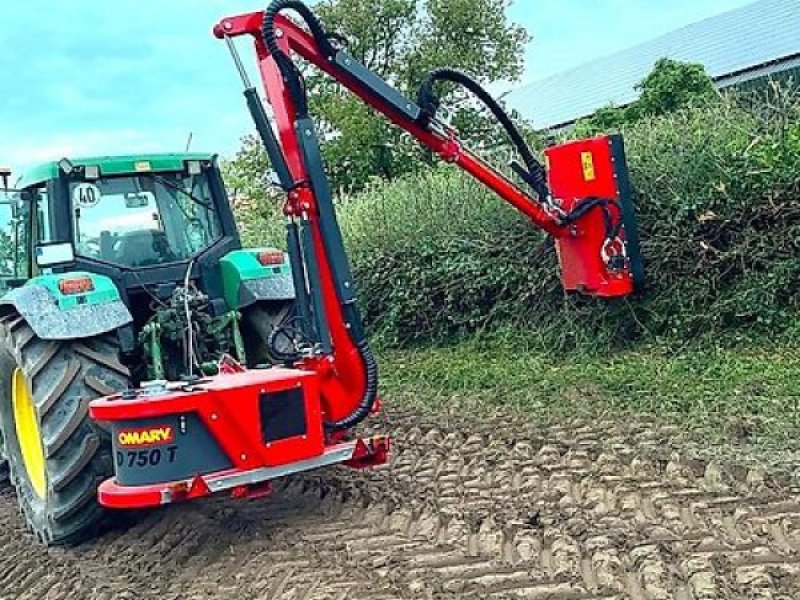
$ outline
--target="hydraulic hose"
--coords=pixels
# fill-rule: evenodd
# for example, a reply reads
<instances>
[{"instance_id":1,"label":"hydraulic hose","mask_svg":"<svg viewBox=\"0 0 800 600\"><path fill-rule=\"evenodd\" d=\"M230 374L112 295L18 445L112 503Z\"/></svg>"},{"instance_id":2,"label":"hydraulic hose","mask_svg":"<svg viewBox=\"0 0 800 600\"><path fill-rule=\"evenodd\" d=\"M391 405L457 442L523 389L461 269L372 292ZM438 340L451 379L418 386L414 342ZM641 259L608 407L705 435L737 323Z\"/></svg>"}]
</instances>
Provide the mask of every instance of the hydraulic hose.
<instances>
[{"instance_id":1,"label":"hydraulic hose","mask_svg":"<svg viewBox=\"0 0 800 600\"><path fill-rule=\"evenodd\" d=\"M421 121L426 127L439 109L440 100L434 91L434 84L439 81L448 81L462 86L475 95L492 113L504 129L524 163L524 168L515 161L511 165L534 190L542 203L548 203L550 195L545 168L535 157L530 147L523 137L519 130L505 111L493 97L476 81L465 73L449 68L441 68L430 72L421 85L418 94L418 103L422 110ZM562 225L569 225L576 222L598 206L602 211L606 240L611 241L617 237L623 225L621 220L615 224L610 207L615 206L619 209L618 203L614 200L592 197L585 200L559 219Z\"/></svg>"},{"instance_id":2,"label":"hydraulic hose","mask_svg":"<svg viewBox=\"0 0 800 600\"><path fill-rule=\"evenodd\" d=\"M523 161L530 176L530 183L542 202L546 201L549 195L545 169L535 157L532 151L519 130L505 111L499 104L478 82L468 75L460 71L449 68L439 68L429 73L421 85L418 94L418 103L423 111L423 118L428 121L434 117L439 107L440 100L434 91L434 84L439 81L448 81L462 86L475 95L491 112L504 129Z\"/></svg>"},{"instance_id":3,"label":"hydraulic hose","mask_svg":"<svg viewBox=\"0 0 800 600\"><path fill-rule=\"evenodd\" d=\"M596 207L600 207L603 214L604 229L607 240L612 240L617 236L622 226L621 220L614 226L613 218L610 207L613 206L619 209L619 205L616 200L594 197L590 197L585 199L576 206L562 218L561 222L565 225L569 225L576 222Z\"/></svg>"},{"instance_id":4,"label":"hydraulic hose","mask_svg":"<svg viewBox=\"0 0 800 600\"><path fill-rule=\"evenodd\" d=\"M290 58L280 48L275 30L275 19L280 12L287 9L295 10L306 23L319 49L329 60L333 59L336 52L331 42L332 37L327 34L319 20L309 7L299 0L273 0L264 13L262 28L262 38L285 80L295 105L295 123L307 118L310 132L313 127L308 115L308 103L306 90L300 73ZM364 369L364 393L353 413L337 421L325 423L325 429L332 432L350 429L365 419L373 409L378 394L378 372L377 363L368 345L361 320L354 302L345 300L340 294L338 298L351 340L360 356ZM309 139L300 139L300 145L304 150L306 164L317 165L310 168L309 179L319 204L320 228L325 235L324 244L326 248L335 247L337 239L341 245L341 233L335 220L327 180L324 175L318 143L314 141L311 148ZM335 267L342 261L330 260L334 278L342 281L341 269ZM346 256L342 254L341 259L346 262ZM309 160L310 154L315 160ZM349 272L349 266L343 270Z\"/></svg>"},{"instance_id":5,"label":"hydraulic hose","mask_svg":"<svg viewBox=\"0 0 800 600\"><path fill-rule=\"evenodd\" d=\"M294 10L301 16L308 26L320 50L329 59L333 58L335 51L322 24L310 8L300 0L274 0L265 11L262 23L262 38L269 52L276 62L287 85L295 105L298 117L302 118L308 116L308 101L302 77L297 68L290 59L281 49L277 41L274 22L279 13L288 9Z\"/></svg>"},{"instance_id":6,"label":"hydraulic hose","mask_svg":"<svg viewBox=\"0 0 800 600\"><path fill-rule=\"evenodd\" d=\"M356 346L363 362L365 373L365 392L359 405L353 413L346 417L338 421L325 423L326 429L330 431L338 431L350 429L358 424L366 418L372 410L377 398L378 388L378 370L377 363L367 342L364 340Z\"/></svg>"}]
</instances>

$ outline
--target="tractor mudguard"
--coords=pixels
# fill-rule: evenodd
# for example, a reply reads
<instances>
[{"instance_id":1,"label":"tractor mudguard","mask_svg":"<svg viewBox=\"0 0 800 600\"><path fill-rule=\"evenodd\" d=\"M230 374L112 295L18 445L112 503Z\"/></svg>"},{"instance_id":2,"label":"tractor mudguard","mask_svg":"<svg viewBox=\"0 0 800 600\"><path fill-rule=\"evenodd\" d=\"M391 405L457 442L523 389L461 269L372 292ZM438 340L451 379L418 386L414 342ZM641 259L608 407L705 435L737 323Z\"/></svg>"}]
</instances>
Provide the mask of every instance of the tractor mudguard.
<instances>
[{"instance_id":1,"label":"tractor mudguard","mask_svg":"<svg viewBox=\"0 0 800 600\"><path fill-rule=\"evenodd\" d=\"M11 291L0 298L0 316L15 312L22 316L41 340L61 340L87 338L106 333L132 322L132 316L111 279L100 275L84 272L72 272L63 274L41 275L30 280L23 286Z\"/></svg>"},{"instance_id":2,"label":"tractor mudguard","mask_svg":"<svg viewBox=\"0 0 800 600\"><path fill-rule=\"evenodd\" d=\"M233 251L224 256L220 261L224 297L230 309L234 310L244 308L261 301L294 301L295 292L290 264L287 256L283 251L270 248L259 249L246 249Z\"/></svg>"}]
</instances>

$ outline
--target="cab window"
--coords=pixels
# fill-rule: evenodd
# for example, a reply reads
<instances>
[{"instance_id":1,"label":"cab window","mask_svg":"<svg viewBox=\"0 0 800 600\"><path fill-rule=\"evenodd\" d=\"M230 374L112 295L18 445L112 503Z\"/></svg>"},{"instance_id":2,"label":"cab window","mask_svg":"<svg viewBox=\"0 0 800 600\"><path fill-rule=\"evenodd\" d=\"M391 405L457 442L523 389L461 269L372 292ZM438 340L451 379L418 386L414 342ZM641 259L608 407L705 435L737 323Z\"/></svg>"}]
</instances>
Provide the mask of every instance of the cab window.
<instances>
[{"instance_id":1,"label":"cab window","mask_svg":"<svg viewBox=\"0 0 800 600\"><path fill-rule=\"evenodd\" d=\"M0 194L0 293L6 291L14 280L23 280L30 277L30 256L28 250L30 203L22 200L22 195L18 193Z\"/></svg>"},{"instance_id":2,"label":"cab window","mask_svg":"<svg viewBox=\"0 0 800 600\"><path fill-rule=\"evenodd\" d=\"M72 201L75 242L77 255L127 266L143 266L164 264L188 259L206 248L220 237L221 229L206 176L186 176L176 173L114 177L91 182L71 183L70 190Z\"/></svg>"}]
</instances>

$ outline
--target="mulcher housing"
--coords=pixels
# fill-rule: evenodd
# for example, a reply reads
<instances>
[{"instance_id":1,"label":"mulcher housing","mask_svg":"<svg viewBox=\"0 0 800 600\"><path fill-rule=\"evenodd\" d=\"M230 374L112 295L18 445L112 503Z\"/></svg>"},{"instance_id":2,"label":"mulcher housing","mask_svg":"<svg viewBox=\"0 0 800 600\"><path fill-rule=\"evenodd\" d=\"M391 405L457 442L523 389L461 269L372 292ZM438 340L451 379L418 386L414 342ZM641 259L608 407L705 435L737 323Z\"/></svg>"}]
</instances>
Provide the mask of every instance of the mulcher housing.
<instances>
[{"instance_id":1,"label":"mulcher housing","mask_svg":"<svg viewBox=\"0 0 800 600\"><path fill-rule=\"evenodd\" d=\"M388 440L384 438L325 444L318 378L315 372L293 369L273 368L224 374L191 385L179 384L167 385L136 400L121 395L92 403L92 417L111 424L116 476L100 485L98 496L101 503L111 508L148 507L229 490L240 497L265 490L263 483L281 476L338 463L346 463L354 467L365 467L384 462L388 452Z\"/></svg>"}]
</instances>

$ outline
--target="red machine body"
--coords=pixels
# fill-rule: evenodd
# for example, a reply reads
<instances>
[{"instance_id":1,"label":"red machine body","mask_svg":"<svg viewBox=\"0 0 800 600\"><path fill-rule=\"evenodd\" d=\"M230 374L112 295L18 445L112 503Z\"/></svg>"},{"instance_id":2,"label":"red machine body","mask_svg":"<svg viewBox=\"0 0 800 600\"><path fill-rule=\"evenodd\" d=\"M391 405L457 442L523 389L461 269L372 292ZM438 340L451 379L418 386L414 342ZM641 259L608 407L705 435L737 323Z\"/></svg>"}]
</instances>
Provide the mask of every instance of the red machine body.
<instances>
[{"instance_id":1,"label":"red machine body","mask_svg":"<svg viewBox=\"0 0 800 600\"><path fill-rule=\"evenodd\" d=\"M116 477L106 481L98 488L98 498L102 505L114 508L148 507L228 491L240 497L264 490L258 485L275 478L302 471L341 463L360 468L385 463L390 441L385 437L343 442L325 441L318 374L296 369L272 368L223 374L189 384L176 383L96 400L89 405L92 418L110 425Z\"/></svg>"},{"instance_id":2,"label":"red machine body","mask_svg":"<svg viewBox=\"0 0 800 600\"><path fill-rule=\"evenodd\" d=\"M568 213L587 198L609 199L614 201L594 207L582 218L571 225L569 235L555 238L563 285L566 290L607 298L628 296L643 285L644 274L639 256L639 241L635 221L631 222L634 209L622 138L618 136L603 136L598 138L577 141L549 148L545 152L548 165L548 175L550 188L561 209ZM609 257L613 252L626 259L619 269L608 268ZM607 235L605 219L624 224L611 237Z\"/></svg>"},{"instance_id":3,"label":"red machine body","mask_svg":"<svg viewBox=\"0 0 800 600\"><path fill-rule=\"evenodd\" d=\"M288 254L297 243L292 266L302 274L296 281L299 311L308 302L316 325L317 343L288 367L226 373L189 384L175 383L96 400L90 404L90 415L111 428L117 475L100 486L100 503L113 508L139 508L230 491L237 497L266 493L270 479L335 463L360 468L387 462L389 438L351 439L351 426L378 408L376 372L357 313L352 283L313 125L298 103L299 86L290 85L300 70L288 71L286 62L297 56L315 65L448 162L457 165L528 217L534 225L556 238L565 289L602 297L626 297L641 283L641 266L621 138L600 138L548 149L550 196L535 198L462 145L455 130L434 119L420 118L421 109L343 51L321 50L327 41L317 21L311 32L278 13L286 7L309 11L294 0L275 0L266 13L252 13L223 19L214 29L215 36L228 42L247 88L244 94L286 195ZM272 110L277 137L231 42L238 36L252 37L266 96Z\"/></svg>"}]
</instances>

